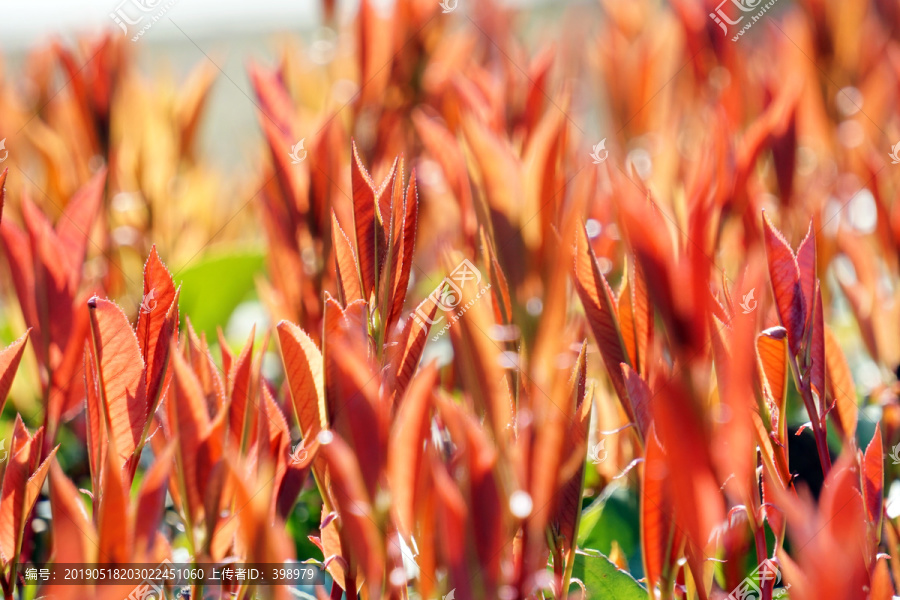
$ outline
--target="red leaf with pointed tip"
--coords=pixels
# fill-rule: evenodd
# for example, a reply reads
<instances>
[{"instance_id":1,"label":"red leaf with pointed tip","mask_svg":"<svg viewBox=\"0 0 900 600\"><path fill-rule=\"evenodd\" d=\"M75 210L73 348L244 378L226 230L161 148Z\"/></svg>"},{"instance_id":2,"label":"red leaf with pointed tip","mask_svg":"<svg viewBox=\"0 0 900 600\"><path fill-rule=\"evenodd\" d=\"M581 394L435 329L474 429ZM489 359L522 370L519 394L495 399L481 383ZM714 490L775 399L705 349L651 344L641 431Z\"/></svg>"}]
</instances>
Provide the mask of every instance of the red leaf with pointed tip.
<instances>
[{"instance_id":1,"label":"red leaf with pointed tip","mask_svg":"<svg viewBox=\"0 0 900 600\"><path fill-rule=\"evenodd\" d=\"M765 233L765 243L770 277L780 321L787 331L790 350L794 356L799 352L805 325L805 310L798 263L784 236L773 227L764 212L763 217Z\"/></svg>"},{"instance_id":2,"label":"red leaf with pointed tip","mask_svg":"<svg viewBox=\"0 0 900 600\"><path fill-rule=\"evenodd\" d=\"M128 511L128 493L127 482L123 481L123 472L113 454L120 451L111 443L108 461L103 470L103 480L99 505L99 514L97 518L99 539L98 560L102 562L123 564L129 560L133 542L127 517Z\"/></svg>"},{"instance_id":3,"label":"red leaf with pointed tip","mask_svg":"<svg viewBox=\"0 0 900 600\"><path fill-rule=\"evenodd\" d=\"M619 365L623 363L630 364L617 319L618 310L611 290L605 278L600 271L593 251L590 246L585 228L582 226L577 228L575 258L575 286L584 307L587 318L598 345L608 374L631 421L635 420L633 409L629 404L627 392Z\"/></svg>"},{"instance_id":4,"label":"red leaf with pointed tip","mask_svg":"<svg viewBox=\"0 0 900 600\"><path fill-rule=\"evenodd\" d=\"M394 265L395 272L392 297L392 304L390 314L386 323L389 332L393 324L397 322L401 314L405 300L411 272L416 237L418 210L418 195L417 191L415 169L412 169L404 204L404 212L401 232L403 237L395 242L395 248L399 248L399 256Z\"/></svg>"},{"instance_id":5,"label":"red leaf with pointed tip","mask_svg":"<svg viewBox=\"0 0 900 600\"><path fill-rule=\"evenodd\" d=\"M78 267L72 269L70 282L73 290L77 288L78 284L81 280L82 269L79 267L83 264L88 244L91 240L89 236L94 223L99 213L108 170L104 167L100 170L72 196L56 226L56 232L62 245L65 249L71 264Z\"/></svg>"},{"instance_id":6,"label":"red leaf with pointed tip","mask_svg":"<svg viewBox=\"0 0 900 600\"><path fill-rule=\"evenodd\" d=\"M808 231L798 248L796 258L800 276L801 288L804 300L804 305L807 311L812 307L815 296L817 282L816 271L816 252L815 235L812 228L812 222L810 222ZM809 313L805 316L809 319Z\"/></svg>"},{"instance_id":7,"label":"red leaf with pointed tip","mask_svg":"<svg viewBox=\"0 0 900 600\"><path fill-rule=\"evenodd\" d=\"M162 392L163 380L170 347L170 340L177 335L178 312L177 305L178 291L167 268L160 260L154 244L144 267L142 302L139 311L136 332L142 355L147 367L147 395L152 404Z\"/></svg>"},{"instance_id":8,"label":"red leaf with pointed tip","mask_svg":"<svg viewBox=\"0 0 900 600\"><path fill-rule=\"evenodd\" d=\"M133 552L136 559L140 559L149 555L156 541L157 531L165 512L165 503L168 481L177 442L173 441L156 458L153 464L143 477L135 511L132 517L134 524L134 545Z\"/></svg>"},{"instance_id":9,"label":"red leaf with pointed tip","mask_svg":"<svg viewBox=\"0 0 900 600\"><path fill-rule=\"evenodd\" d=\"M0 413L1 415L10 390L20 362L30 330L29 330L6 348L0 351Z\"/></svg>"},{"instance_id":10,"label":"red leaf with pointed tip","mask_svg":"<svg viewBox=\"0 0 900 600\"><path fill-rule=\"evenodd\" d=\"M178 451L179 468L183 473L183 484L187 487L185 491L191 516L195 522L199 522L203 504L197 485L199 477L198 460L201 456L200 445L207 436L210 426L210 421L200 384L195 375L176 348L173 346L171 353L173 370L173 381L166 404L168 421L172 439L178 439Z\"/></svg>"},{"instance_id":11,"label":"red leaf with pointed tip","mask_svg":"<svg viewBox=\"0 0 900 600\"><path fill-rule=\"evenodd\" d=\"M125 314L116 304L108 300L92 297L88 303L90 311L93 343L91 347L91 353L99 380L99 391L110 436L119 454L119 466L131 457L140 440L147 418L147 409L144 380L145 374L144 364L137 339Z\"/></svg>"},{"instance_id":12,"label":"red leaf with pointed tip","mask_svg":"<svg viewBox=\"0 0 900 600\"><path fill-rule=\"evenodd\" d=\"M294 412L304 440L314 438L321 429L327 426L326 414L322 355L311 338L301 329L288 321L281 321L277 326L285 371L293 403Z\"/></svg>"},{"instance_id":13,"label":"red leaf with pointed tip","mask_svg":"<svg viewBox=\"0 0 900 600\"><path fill-rule=\"evenodd\" d=\"M49 470L50 488L50 504L53 517L51 522L53 557L59 563L95 563L94 556L98 543L96 531L83 506L79 492L75 486L64 474L57 461L53 461Z\"/></svg>"},{"instance_id":14,"label":"red leaf with pointed tip","mask_svg":"<svg viewBox=\"0 0 900 600\"><path fill-rule=\"evenodd\" d=\"M43 339L40 330L41 323L38 316L36 304L36 292L33 262L29 241L27 234L7 219L0 223L0 240L3 244L10 270L10 274L16 291L16 295L26 323L31 329L32 340L39 363L43 365L46 359Z\"/></svg>"},{"instance_id":15,"label":"red leaf with pointed tip","mask_svg":"<svg viewBox=\"0 0 900 600\"><path fill-rule=\"evenodd\" d=\"M386 238L383 225L379 220L379 203L382 195L392 182L395 175L397 160L380 186L376 186L370 174L363 165L355 142L352 143L351 176L357 251L361 277L363 299L367 300L374 290L379 269L384 257L384 246Z\"/></svg>"},{"instance_id":16,"label":"red leaf with pointed tip","mask_svg":"<svg viewBox=\"0 0 900 600\"><path fill-rule=\"evenodd\" d=\"M8 463L3 474L2 491L0 495L0 551L5 562L17 558L21 545L24 522L33 504L26 501L29 495L36 500L37 494L27 490L34 472L34 467L41 450L42 437L40 431L31 438L25 430L25 439L15 434L9 453ZM40 481L36 481L38 492L43 482L43 477ZM17 417L16 430L21 421Z\"/></svg>"},{"instance_id":17,"label":"red leaf with pointed tip","mask_svg":"<svg viewBox=\"0 0 900 600\"><path fill-rule=\"evenodd\" d=\"M238 445L243 446L245 442L252 433L255 420L255 412L250 409L255 400L253 398L254 391L252 387L253 355L253 345L255 337L255 324L251 330L248 340L232 367L228 375L228 383L230 403L229 408L229 427L231 434Z\"/></svg>"},{"instance_id":18,"label":"red leaf with pointed tip","mask_svg":"<svg viewBox=\"0 0 900 600\"><path fill-rule=\"evenodd\" d=\"M883 442L879 424L876 424L875 432L865 451L862 473L863 491L869 523L871 524L876 536L873 547L879 542L881 529L880 525L883 512L884 496L884 465Z\"/></svg>"},{"instance_id":19,"label":"red leaf with pointed tip","mask_svg":"<svg viewBox=\"0 0 900 600\"><path fill-rule=\"evenodd\" d=\"M429 297L419 304L414 314L409 316L401 329L391 336L389 345L386 350L386 361L390 366L388 373L389 386L395 398L403 393L416 370L426 343L428 332L427 321L419 321L415 315L424 315L428 320L433 320L437 310L437 304Z\"/></svg>"},{"instance_id":20,"label":"red leaf with pointed tip","mask_svg":"<svg viewBox=\"0 0 900 600\"><path fill-rule=\"evenodd\" d=\"M332 236L340 297L345 305L362 297L362 291L360 287L360 281L359 268L354 253L352 244L337 219L336 215L332 210Z\"/></svg>"},{"instance_id":21,"label":"red leaf with pointed tip","mask_svg":"<svg viewBox=\"0 0 900 600\"><path fill-rule=\"evenodd\" d=\"M65 349L72 327L72 317L73 291L70 281L71 269L82 268L72 264L66 249L60 241L47 218L27 197L23 197L22 207L24 220L28 231L32 257L34 261L33 281L35 286L37 315L43 334L49 336L50 368L54 367Z\"/></svg>"}]
</instances>

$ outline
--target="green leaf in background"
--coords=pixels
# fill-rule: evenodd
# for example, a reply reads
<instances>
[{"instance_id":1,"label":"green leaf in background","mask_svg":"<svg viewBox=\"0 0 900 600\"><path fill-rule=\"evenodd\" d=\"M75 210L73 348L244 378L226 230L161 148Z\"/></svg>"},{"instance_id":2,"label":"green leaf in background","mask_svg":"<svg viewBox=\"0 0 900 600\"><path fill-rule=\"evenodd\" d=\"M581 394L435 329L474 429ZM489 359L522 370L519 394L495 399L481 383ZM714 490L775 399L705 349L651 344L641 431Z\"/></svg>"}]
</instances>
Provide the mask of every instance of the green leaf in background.
<instances>
[{"instance_id":1,"label":"green leaf in background","mask_svg":"<svg viewBox=\"0 0 900 600\"><path fill-rule=\"evenodd\" d=\"M175 276L176 285L182 284L179 305L182 317L187 316L198 333L206 332L208 338L215 339L217 325L225 326L237 305L255 293L255 277L264 270L264 253L256 251L238 253L213 254L205 256Z\"/></svg>"},{"instance_id":2,"label":"green leaf in background","mask_svg":"<svg viewBox=\"0 0 900 600\"><path fill-rule=\"evenodd\" d=\"M585 552L579 550L576 554L573 572L573 577L579 579L586 587L588 600L646 600L648 593L630 574L617 568L606 556L598 552L592 551Z\"/></svg>"},{"instance_id":3,"label":"green leaf in background","mask_svg":"<svg viewBox=\"0 0 900 600\"><path fill-rule=\"evenodd\" d=\"M578 548L597 550L606 555L611 553L613 540L617 542L627 559L630 572L639 578L644 577L640 545L639 500L635 491L621 486L610 486L605 493L583 511L580 521L577 539Z\"/></svg>"}]
</instances>

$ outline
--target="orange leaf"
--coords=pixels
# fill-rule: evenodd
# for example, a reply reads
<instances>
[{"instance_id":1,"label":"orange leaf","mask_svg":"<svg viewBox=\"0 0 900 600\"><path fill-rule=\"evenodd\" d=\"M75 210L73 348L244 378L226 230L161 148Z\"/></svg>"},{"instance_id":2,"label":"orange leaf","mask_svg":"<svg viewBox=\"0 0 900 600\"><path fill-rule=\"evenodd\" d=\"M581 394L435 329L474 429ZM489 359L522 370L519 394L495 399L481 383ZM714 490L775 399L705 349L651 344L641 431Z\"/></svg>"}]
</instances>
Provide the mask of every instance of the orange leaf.
<instances>
[{"instance_id":1,"label":"orange leaf","mask_svg":"<svg viewBox=\"0 0 900 600\"><path fill-rule=\"evenodd\" d=\"M322 429L327 427L322 355L311 338L302 329L287 321L280 321L277 326L286 376L293 401L294 412L304 440L311 439Z\"/></svg>"},{"instance_id":2,"label":"orange leaf","mask_svg":"<svg viewBox=\"0 0 900 600\"><path fill-rule=\"evenodd\" d=\"M858 417L858 409L855 388L850 369L843 352L834 333L826 325L824 329L825 335L825 354L828 376L828 384L830 393L836 404L836 410L830 413L835 420L837 426L846 439L853 439L855 435Z\"/></svg>"},{"instance_id":3,"label":"orange leaf","mask_svg":"<svg viewBox=\"0 0 900 600\"><path fill-rule=\"evenodd\" d=\"M761 369L762 378L778 410L778 435L784 444L786 441L785 435L786 429L785 406L787 395L787 350L786 333L784 327L775 327L764 330L759 335L756 343Z\"/></svg>"}]
</instances>

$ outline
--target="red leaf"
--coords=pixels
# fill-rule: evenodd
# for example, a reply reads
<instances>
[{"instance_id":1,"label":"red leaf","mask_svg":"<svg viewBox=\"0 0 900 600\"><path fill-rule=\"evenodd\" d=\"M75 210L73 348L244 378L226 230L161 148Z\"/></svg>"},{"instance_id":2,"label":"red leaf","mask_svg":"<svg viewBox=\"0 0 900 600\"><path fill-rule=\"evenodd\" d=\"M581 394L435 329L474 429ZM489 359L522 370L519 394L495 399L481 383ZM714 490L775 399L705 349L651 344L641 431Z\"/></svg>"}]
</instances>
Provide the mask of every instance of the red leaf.
<instances>
[{"instance_id":1,"label":"red leaf","mask_svg":"<svg viewBox=\"0 0 900 600\"><path fill-rule=\"evenodd\" d=\"M57 461L53 461L49 471L50 487L50 504L53 516L51 521L53 557L59 563L90 563L94 561L98 541L96 532L82 504L79 492L75 486L64 474Z\"/></svg>"},{"instance_id":2,"label":"red leaf","mask_svg":"<svg viewBox=\"0 0 900 600\"><path fill-rule=\"evenodd\" d=\"M123 481L121 467L112 454L120 451L111 443L111 451L108 456L108 461L103 470L103 480L99 505L99 514L97 518L99 538L98 560L102 562L122 564L128 562L133 544L131 529L128 525L128 493L127 482Z\"/></svg>"},{"instance_id":3,"label":"red leaf","mask_svg":"<svg viewBox=\"0 0 900 600\"><path fill-rule=\"evenodd\" d=\"M341 300L345 305L358 299L362 299L362 291L360 287L360 280L359 269L351 242L338 221L336 215L332 210L332 237L334 248L339 292Z\"/></svg>"},{"instance_id":4,"label":"red leaf","mask_svg":"<svg viewBox=\"0 0 900 600\"><path fill-rule=\"evenodd\" d=\"M880 425L876 424L875 432L865 452L862 477L863 481L863 493L867 511L868 521L875 533L873 548L880 541L881 519L883 513L884 493L884 463L883 444Z\"/></svg>"},{"instance_id":5,"label":"red leaf","mask_svg":"<svg viewBox=\"0 0 900 600\"><path fill-rule=\"evenodd\" d=\"M581 299L589 323L600 350L608 374L630 420L636 423L634 412L628 401L627 392L619 365L625 363L631 366L616 316L618 312L612 292L605 278L600 271L594 253L590 246L584 226L577 228L575 259L575 286Z\"/></svg>"},{"instance_id":6,"label":"red leaf","mask_svg":"<svg viewBox=\"0 0 900 600\"><path fill-rule=\"evenodd\" d=\"M149 557L156 541L157 531L165 512L165 503L168 481L177 442L172 441L156 458L153 464L143 477L136 507L132 515L134 535L133 557L138 561Z\"/></svg>"},{"instance_id":7,"label":"red leaf","mask_svg":"<svg viewBox=\"0 0 900 600\"><path fill-rule=\"evenodd\" d=\"M431 406L432 390L437 380L438 372L434 362L416 376L408 389L398 410L389 441L387 471L398 527L407 540L415 530L415 503L417 483L424 458L424 445L429 436L429 415Z\"/></svg>"},{"instance_id":8,"label":"red leaf","mask_svg":"<svg viewBox=\"0 0 900 600\"><path fill-rule=\"evenodd\" d=\"M112 302L94 296L89 301L93 342L91 352L99 380L99 390L110 437L119 453L118 467L131 457L140 441L147 418L147 409L144 380L145 369L138 342L124 312Z\"/></svg>"},{"instance_id":9,"label":"red leaf","mask_svg":"<svg viewBox=\"0 0 900 600\"><path fill-rule=\"evenodd\" d=\"M387 176L377 188L371 176L362 163L355 142L353 142L351 163L354 218L358 258L361 276L363 299L367 301L371 293L375 291L375 284L380 266L384 258L385 237L384 226L378 219L380 199L385 190L390 187L394 177L397 163L396 159Z\"/></svg>"},{"instance_id":10,"label":"red leaf","mask_svg":"<svg viewBox=\"0 0 900 600\"><path fill-rule=\"evenodd\" d=\"M322 446L320 451L324 456L332 476L330 489L334 505L340 516L341 545L352 571L354 566L359 565L367 580L370 591L377 597L384 568L383 544L374 519L372 506L362 474L357 464L358 455L337 435L329 443ZM345 554L351 549L352 553L349 557Z\"/></svg>"},{"instance_id":11,"label":"red leaf","mask_svg":"<svg viewBox=\"0 0 900 600\"><path fill-rule=\"evenodd\" d=\"M154 244L144 267L143 296L139 311L136 332L142 355L147 367L147 394L152 411L163 391L163 378L168 360L171 339L177 335L178 316L177 301L178 291L167 268L160 260Z\"/></svg>"},{"instance_id":12,"label":"red leaf","mask_svg":"<svg viewBox=\"0 0 900 600\"><path fill-rule=\"evenodd\" d=\"M408 317L402 328L391 334L389 344L386 350L386 361L389 366L388 373L389 388L395 398L403 394L419 363L427 340L428 328L424 323L433 320L437 310L437 304L429 297L419 304L415 312ZM415 315L424 315L429 321L419 321Z\"/></svg>"},{"instance_id":13,"label":"red leaf","mask_svg":"<svg viewBox=\"0 0 900 600\"><path fill-rule=\"evenodd\" d=\"M652 424L646 438L641 490L641 545L644 561L644 567L649 587L652 591L662 578L664 572L668 572L672 562L670 557L679 550L677 539L681 537L675 523L673 508L671 502L670 475L666 458Z\"/></svg>"},{"instance_id":14,"label":"red leaf","mask_svg":"<svg viewBox=\"0 0 900 600\"><path fill-rule=\"evenodd\" d=\"M82 269L79 267L83 264L91 230L99 212L106 180L107 168L102 168L72 196L56 226L56 233L60 242L65 249L71 265L77 266L71 270L70 277L71 290L75 290L81 280Z\"/></svg>"},{"instance_id":15,"label":"red leaf","mask_svg":"<svg viewBox=\"0 0 900 600\"><path fill-rule=\"evenodd\" d=\"M405 200L403 204L404 209L402 227L400 231L402 238L394 241L395 247L399 249L399 257L394 263L395 272L390 313L386 322L387 331L391 330L393 324L399 319L405 301L412 265L416 234L418 210L418 196L416 182L415 170L413 169L410 178Z\"/></svg>"},{"instance_id":16,"label":"red leaf","mask_svg":"<svg viewBox=\"0 0 900 600\"><path fill-rule=\"evenodd\" d=\"M812 228L812 222L810 222L808 232L798 248L797 254L796 258L800 274L801 288L804 300L804 305L807 311L812 307L815 296L817 282L816 273L816 252L815 235ZM805 316L809 319L809 313Z\"/></svg>"},{"instance_id":17,"label":"red leaf","mask_svg":"<svg viewBox=\"0 0 900 600\"><path fill-rule=\"evenodd\" d=\"M0 351L0 413L1 415L10 390L20 362L30 330L29 330L6 348Z\"/></svg>"},{"instance_id":18,"label":"red leaf","mask_svg":"<svg viewBox=\"0 0 900 600\"><path fill-rule=\"evenodd\" d=\"M251 410L251 405L255 403L252 383L253 361L252 353L255 336L255 324L251 330L248 340L228 375L228 386L230 402L229 409L229 428L232 436L239 447L243 447L253 433L255 421L255 412Z\"/></svg>"},{"instance_id":19,"label":"red leaf","mask_svg":"<svg viewBox=\"0 0 900 600\"><path fill-rule=\"evenodd\" d=\"M198 461L201 456L200 446L208 435L210 421L200 384L195 375L176 348L173 347L170 354L173 360L173 379L170 395L166 402L168 422L171 430L171 438L178 440L178 452L179 469L183 474L182 484L188 489L182 490L193 522L199 522L202 514L203 501L198 489L199 472Z\"/></svg>"},{"instance_id":20,"label":"red leaf","mask_svg":"<svg viewBox=\"0 0 900 600\"><path fill-rule=\"evenodd\" d=\"M782 235L773 227L764 212L763 217L765 233L765 242L770 276L780 321L787 331L790 350L793 355L799 354L805 323L805 311L798 264L789 245Z\"/></svg>"}]
</instances>

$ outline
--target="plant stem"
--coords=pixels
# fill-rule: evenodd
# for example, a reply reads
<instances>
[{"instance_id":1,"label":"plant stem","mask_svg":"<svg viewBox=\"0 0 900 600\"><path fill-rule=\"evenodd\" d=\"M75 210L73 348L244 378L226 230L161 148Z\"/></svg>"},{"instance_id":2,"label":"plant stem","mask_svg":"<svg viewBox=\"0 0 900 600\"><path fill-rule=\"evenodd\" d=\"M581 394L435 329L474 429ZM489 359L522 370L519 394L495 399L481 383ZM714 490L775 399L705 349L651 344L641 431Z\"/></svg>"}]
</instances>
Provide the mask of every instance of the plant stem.
<instances>
[{"instance_id":1,"label":"plant stem","mask_svg":"<svg viewBox=\"0 0 900 600\"><path fill-rule=\"evenodd\" d=\"M803 401L810 419L815 439L820 462L823 473L823 477L827 476L831 469L831 461L827 445L826 433L823 428L808 380L801 378L796 359L794 356L790 356L790 362L792 373L794 377L796 385L801 394Z\"/></svg>"}]
</instances>

